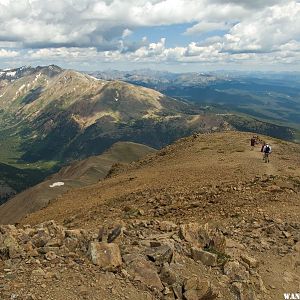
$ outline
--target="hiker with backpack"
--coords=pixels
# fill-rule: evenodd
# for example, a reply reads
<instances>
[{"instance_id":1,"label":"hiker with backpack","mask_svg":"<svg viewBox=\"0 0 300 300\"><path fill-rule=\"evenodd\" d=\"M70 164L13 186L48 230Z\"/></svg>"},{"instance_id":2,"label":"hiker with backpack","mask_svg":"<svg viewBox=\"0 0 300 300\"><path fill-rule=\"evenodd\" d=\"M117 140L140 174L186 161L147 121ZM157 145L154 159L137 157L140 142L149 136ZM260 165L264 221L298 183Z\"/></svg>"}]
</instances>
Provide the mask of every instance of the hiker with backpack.
<instances>
[{"instance_id":1,"label":"hiker with backpack","mask_svg":"<svg viewBox=\"0 0 300 300\"><path fill-rule=\"evenodd\" d=\"M266 146L266 142L264 141L262 142L261 151L260 149L261 153L263 153L264 147Z\"/></svg>"},{"instance_id":2,"label":"hiker with backpack","mask_svg":"<svg viewBox=\"0 0 300 300\"><path fill-rule=\"evenodd\" d=\"M269 155L270 155L272 151L271 147L268 143L266 144L265 145L263 149L263 160L267 163L269 163Z\"/></svg>"},{"instance_id":3,"label":"hiker with backpack","mask_svg":"<svg viewBox=\"0 0 300 300\"><path fill-rule=\"evenodd\" d=\"M256 139L255 136L253 136L250 141L251 149L251 150L255 150L254 149L256 143Z\"/></svg>"}]
</instances>

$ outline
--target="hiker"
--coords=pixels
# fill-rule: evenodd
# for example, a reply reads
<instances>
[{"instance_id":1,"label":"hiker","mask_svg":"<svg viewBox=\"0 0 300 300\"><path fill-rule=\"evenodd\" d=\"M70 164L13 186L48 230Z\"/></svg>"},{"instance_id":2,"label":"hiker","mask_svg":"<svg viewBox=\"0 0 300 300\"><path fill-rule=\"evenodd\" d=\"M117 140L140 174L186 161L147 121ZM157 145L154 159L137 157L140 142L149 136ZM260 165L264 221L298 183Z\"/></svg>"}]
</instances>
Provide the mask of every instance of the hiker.
<instances>
[{"instance_id":1,"label":"hiker","mask_svg":"<svg viewBox=\"0 0 300 300\"><path fill-rule=\"evenodd\" d=\"M252 151L254 149L256 142L256 140L254 136L253 136L250 141L251 149Z\"/></svg>"},{"instance_id":2,"label":"hiker","mask_svg":"<svg viewBox=\"0 0 300 300\"><path fill-rule=\"evenodd\" d=\"M269 163L269 155L270 155L272 151L271 147L268 143L264 146L263 151L263 160L267 163Z\"/></svg>"},{"instance_id":3,"label":"hiker","mask_svg":"<svg viewBox=\"0 0 300 300\"><path fill-rule=\"evenodd\" d=\"M264 148L266 144L265 140L264 142L263 140L261 148L261 152L263 153Z\"/></svg>"}]
</instances>

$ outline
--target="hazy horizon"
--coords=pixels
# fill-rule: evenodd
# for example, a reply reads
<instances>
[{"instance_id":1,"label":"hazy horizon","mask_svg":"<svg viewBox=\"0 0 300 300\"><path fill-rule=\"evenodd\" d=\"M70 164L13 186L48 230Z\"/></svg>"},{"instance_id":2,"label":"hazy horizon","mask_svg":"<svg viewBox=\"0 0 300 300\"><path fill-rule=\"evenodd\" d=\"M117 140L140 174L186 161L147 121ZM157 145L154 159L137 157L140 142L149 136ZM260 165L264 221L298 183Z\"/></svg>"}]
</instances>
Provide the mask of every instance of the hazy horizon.
<instances>
[{"instance_id":1,"label":"hazy horizon","mask_svg":"<svg viewBox=\"0 0 300 300\"><path fill-rule=\"evenodd\" d=\"M167 72L173 74L203 73L204 74L218 74L222 73L233 74L267 74L265 75L271 74L275 75L286 74L295 74L300 75L300 70L274 70L276 71L270 70L242 70L227 68L229 69L223 69L201 70L198 69L194 70L169 70L166 68L162 68L154 69L156 68L138 66L135 68L117 68L117 66L112 66L104 68L85 69L77 68L66 68L61 65L50 63L48 64L31 64L14 66L10 67L0 68L1 71L6 71L19 68L26 67L30 67L34 68L39 67L46 67L52 65L58 66L63 69L69 69L84 73L95 72L138 72L142 71L157 72Z\"/></svg>"}]
</instances>

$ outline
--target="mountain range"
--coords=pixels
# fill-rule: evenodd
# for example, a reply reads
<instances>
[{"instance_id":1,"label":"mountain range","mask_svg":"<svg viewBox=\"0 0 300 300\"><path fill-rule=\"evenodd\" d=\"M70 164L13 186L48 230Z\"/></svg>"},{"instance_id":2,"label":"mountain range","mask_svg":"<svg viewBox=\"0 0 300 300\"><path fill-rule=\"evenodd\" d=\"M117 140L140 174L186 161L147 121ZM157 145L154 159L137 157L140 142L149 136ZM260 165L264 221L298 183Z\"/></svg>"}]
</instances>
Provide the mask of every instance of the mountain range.
<instances>
[{"instance_id":1,"label":"mountain range","mask_svg":"<svg viewBox=\"0 0 300 300\"><path fill-rule=\"evenodd\" d=\"M170 97L158 91L128 82L117 80L100 79L90 75L72 70L65 70L55 65L35 67L24 67L0 71L0 158L1 168L0 201L4 202L13 195L39 182L75 160L82 159L101 154L118 141L129 141L143 144L159 149L182 137L195 133L200 133L231 130L239 130L261 133L288 140L294 140L296 131L292 128L243 116L216 110L209 106L179 98ZM178 76L171 73L154 72L150 74L141 71L140 75L125 75L119 79L140 83L147 81L151 86L155 82L170 84L183 82L187 86L194 84L208 85L219 80L216 76L187 74ZM103 73L92 75L104 77Z\"/></svg>"},{"instance_id":2,"label":"mountain range","mask_svg":"<svg viewBox=\"0 0 300 300\"><path fill-rule=\"evenodd\" d=\"M23 153L22 160L33 162L40 160L69 160L81 158L100 153L119 140L142 142L158 148L194 131L207 131L214 127L223 129L225 126L220 118L208 116L191 104L168 97L156 91L123 82L98 80L90 76L70 70L63 70L55 66L32 69L11 70L3 75L1 82L0 109L2 129L10 130L14 129L14 134L21 136L23 140L20 144ZM15 73L15 77L6 75Z\"/></svg>"},{"instance_id":3,"label":"mountain range","mask_svg":"<svg viewBox=\"0 0 300 300\"><path fill-rule=\"evenodd\" d=\"M195 131L206 132L212 130L222 130L230 127L222 118L207 114L192 104L165 96L159 92L120 81L111 81L99 80L88 75L71 70L66 70L54 65L42 67L24 67L0 71L0 159L2 172L1 177L0 193L2 202L12 195L42 180L47 176L75 160L81 159L100 154L118 141L129 141L146 144L152 147L160 148L183 136L188 135ZM24 178L20 182L20 176Z\"/></svg>"},{"instance_id":4,"label":"mountain range","mask_svg":"<svg viewBox=\"0 0 300 300\"><path fill-rule=\"evenodd\" d=\"M203 73L199 72L187 73L175 73L146 70L126 71L89 72L94 76L98 78L104 78L107 80L121 80L155 89L171 97L188 100L203 106L211 106L215 111L231 113L236 113L253 117L257 119L285 126L290 126L297 130L299 135L300 125L300 88L299 90L300 77L299 73L292 72L278 73L266 73L252 72L244 73L220 71Z\"/></svg>"}]
</instances>

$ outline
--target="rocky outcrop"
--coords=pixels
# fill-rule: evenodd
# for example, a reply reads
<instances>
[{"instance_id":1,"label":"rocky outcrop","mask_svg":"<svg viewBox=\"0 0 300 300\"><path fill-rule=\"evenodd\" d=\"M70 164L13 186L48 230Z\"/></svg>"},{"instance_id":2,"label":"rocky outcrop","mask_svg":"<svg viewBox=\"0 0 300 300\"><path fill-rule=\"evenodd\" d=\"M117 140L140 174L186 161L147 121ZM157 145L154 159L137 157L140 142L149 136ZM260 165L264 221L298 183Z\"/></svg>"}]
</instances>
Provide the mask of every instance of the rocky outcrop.
<instances>
[{"instance_id":1,"label":"rocky outcrop","mask_svg":"<svg viewBox=\"0 0 300 300\"><path fill-rule=\"evenodd\" d=\"M195 223L182 224L179 226L172 222L136 220L128 224L118 224L108 227L103 225L97 232L79 229L69 229L52 221L47 222L34 226L25 226L17 227L10 225L0 226L0 271L0 275L3 280L6 293L0 288L0 296L5 299L3 295L7 295L7 290L14 294L14 282L29 273L33 284L38 281L44 286L47 282L47 278L59 278L61 265L68 268L79 263L83 272L87 272L92 266L102 272L110 272L117 275L125 282L131 282L138 289L150 292L157 299L211 300L216 299L261 299L268 296L268 292L258 270L260 262L248 252L246 247L241 243L228 237L228 228L225 236L222 230ZM294 228L300 225L295 223L290 227L275 224L289 233L285 239L296 236ZM297 251L299 242L295 241L290 251ZM235 240L235 234L233 229L230 234ZM50 272L47 266L51 266Z\"/></svg>"},{"instance_id":2,"label":"rocky outcrop","mask_svg":"<svg viewBox=\"0 0 300 300\"><path fill-rule=\"evenodd\" d=\"M100 267L106 270L110 270L115 268L121 266L122 262L121 253L120 255L120 250L117 244L112 243L96 242L90 242L88 253L88 255L92 262Z\"/></svg>"}]
</instances>

